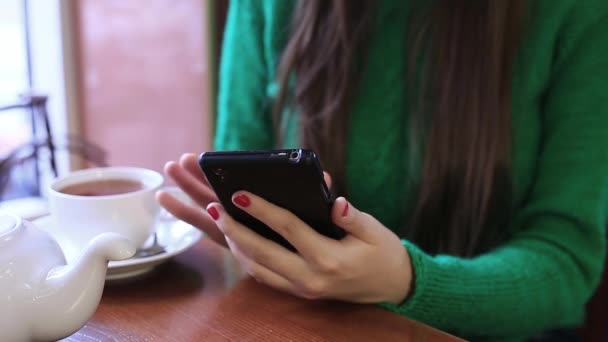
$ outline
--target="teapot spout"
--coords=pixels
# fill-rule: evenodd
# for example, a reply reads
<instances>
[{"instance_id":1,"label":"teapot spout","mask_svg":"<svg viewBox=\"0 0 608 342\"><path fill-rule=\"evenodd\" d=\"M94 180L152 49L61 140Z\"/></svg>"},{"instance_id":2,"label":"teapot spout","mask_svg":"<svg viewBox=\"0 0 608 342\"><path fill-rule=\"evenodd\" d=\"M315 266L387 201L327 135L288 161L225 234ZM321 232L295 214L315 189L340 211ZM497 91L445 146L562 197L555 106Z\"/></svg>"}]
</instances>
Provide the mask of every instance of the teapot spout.
<instances>
[{"instance_id":1,"label":"teapot spout","mask_svg":"<svg viewBox=\"0 0 608 342\"><path fill-rule=\"evenodd\" d=\"M108 261L122 260L132 257L135 252L135 248L129 240L115 233L105 233L98 236L91 241L80 258L75 264L56 267L50 271L40 288L35 299L36 313L42 317L32 320L35 324L32 328L35 339L60 339L76 331L86 323L95 312L100 300L104 287Z\"/></svg>"}]
</instances>

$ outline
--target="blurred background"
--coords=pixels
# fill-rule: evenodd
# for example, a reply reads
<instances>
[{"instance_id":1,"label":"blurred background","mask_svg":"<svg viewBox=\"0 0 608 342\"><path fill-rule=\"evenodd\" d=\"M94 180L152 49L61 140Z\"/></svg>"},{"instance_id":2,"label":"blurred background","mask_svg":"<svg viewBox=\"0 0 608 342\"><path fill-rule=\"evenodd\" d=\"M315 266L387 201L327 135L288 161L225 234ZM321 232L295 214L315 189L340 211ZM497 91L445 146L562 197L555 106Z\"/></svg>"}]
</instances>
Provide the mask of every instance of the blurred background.
<instances>
[{"instance_id":1,"label":"blurred background","mask_svg":"<svg viewBox=\"0 0 608 342\"><path fill-rule=\"evenodd\" d=\"M178 158L182 152L200 152L210 148L212 135L216 76L220 42L228 0L103 0L0 0L0 39L2 46L0 61L0 201L42 196L48 180L71 170L93 165L123 165L147 167L160 171L166 161Z\"/></svg>"}]
</instances>

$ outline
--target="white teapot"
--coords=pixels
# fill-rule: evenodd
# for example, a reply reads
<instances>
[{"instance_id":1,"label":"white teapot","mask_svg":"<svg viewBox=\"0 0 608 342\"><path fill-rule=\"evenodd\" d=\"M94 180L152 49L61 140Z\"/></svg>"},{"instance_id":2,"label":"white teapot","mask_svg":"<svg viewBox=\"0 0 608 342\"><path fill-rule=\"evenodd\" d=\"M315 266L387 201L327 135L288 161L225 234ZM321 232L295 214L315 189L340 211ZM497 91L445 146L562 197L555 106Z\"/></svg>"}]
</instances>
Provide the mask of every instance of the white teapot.
<instances>
[{"instance_id":1,"label":"white teapot","mask_svg":"<svg viewBox=\"0 0 608 342\"><path fill-rule=\"evenodd\" d=\"M49 234L38 229L32 224L12 214L0 212L0 341L54 341L70 335L80 329L96 311L104 287L108 261L127 259L135 254L135 247L125 238L115 233L105 233L94 238L85 249L80 259L72 265L67 265L61 248Z\"/></svg>"}]
</instances>

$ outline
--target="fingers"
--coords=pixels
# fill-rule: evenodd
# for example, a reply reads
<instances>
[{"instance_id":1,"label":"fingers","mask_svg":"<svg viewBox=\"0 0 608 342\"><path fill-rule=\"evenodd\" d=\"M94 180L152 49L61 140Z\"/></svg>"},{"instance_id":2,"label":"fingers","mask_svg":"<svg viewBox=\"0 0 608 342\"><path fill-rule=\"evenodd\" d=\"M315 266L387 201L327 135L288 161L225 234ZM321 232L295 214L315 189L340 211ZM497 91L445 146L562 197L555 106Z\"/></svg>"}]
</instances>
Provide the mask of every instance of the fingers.
<instances>
[{"instance_id":1,"label":"fingers","mask_svg":"<svg viewBox=\"0 0 608 342\"><path fill-rule=\"evenodd\" d=\"M208 184L207 180L203 172L198 163L198 157L194 154L188 153L182 155L179 162L181 166L197 179L205 184L209 185Z\"/></svg>"},{"instance_id":2,"label":"fingers","mask_svg":"<svg viewBox=\"0 0 608 342\"><path fill-rule=\"evenodd\" d=\"M273 241L267 239L241 224L232 218L223 208L219 203L212 203L208 208L208 212L216 221L219 228L226 236L227 240L238 246L239 250L250 259L276 273L281 275L289 281L297 281L307 274L309 270L306 263L301 256L290 251Z\"/></svg>"},{"instance_id":3,"label":"fingers","mask_svg":"<svg viewBox=\"0 0 608 342\"><path fill-rule=\"evenodd\" d=\"M200 208L188 205L184 203L167 192L163 191L159 191L156 195L157 201L168 211L177 218L188 223L193 226L196 227L202 231L213 240L223 246L227 246L224 236L217 226L215 222Z\"/></svg>"},{"instance_id":4,"label":"fingers","mask_svg":"<svg viewBox=\"0 0 608 342\"><path fill-rule=\"evenodd\" d=\"M344 197L340 197L335 200L332 210L332 218L334 223L345 230L349 234L357 238L372 244L377 241L377 235L374 229L376 227L381 227L381 224L374 218L368 214L360 211L349 203Z\"/></svg>"},{"instance_id":5,"label":"fingers","mask_svg":"<svg viewBox=\"0 0 608 342\"><path fill-rule=\"evenodd\" d=\"M331 189L332 180L331 176L328 172L324 171L323 170L324 180L328 188Z\"/></svg>"},{"instance_id":6,"label":"fingers","mask_svg":"<svg viewBox=\"0 0 608 342\"><path fill-rule=\"evenodd\" d=\"M296 293L295 287L286 279L282 276L263 266L246 256L232 240L228 238L225 238L231 251L234 256L247 273L259 282L284 291L292 293Z\"/></svg>"},{"instance_id":7,"label":"fingers","mask_svg":"<svg viewBox=\"0 0 608 342\"><path fill-rule=\"evenodd\" d=\"M232 199L234 204L266 225L276 232L292 244L304 258L313 261L320 258L319 253L332 247L327 244L335 243L335 241L320 234L292 213L269 202L254 194L243 191L239 191L234 194Z\"/></svg>"},{"instance_id":8,"label":"fingers","mask_svg":"<svg viewBox=\"0 0 608 342\"><path fill-rule=\"evenodd\" d=\"M195 177L190 171L186 170L184 166L172 161L165 164L165 173L174 180L177 185L196 203L203 208L207 206L211 201L215 201L216 199L215 193L210 189L208 185Z\"/></svg>"}]
</instances>

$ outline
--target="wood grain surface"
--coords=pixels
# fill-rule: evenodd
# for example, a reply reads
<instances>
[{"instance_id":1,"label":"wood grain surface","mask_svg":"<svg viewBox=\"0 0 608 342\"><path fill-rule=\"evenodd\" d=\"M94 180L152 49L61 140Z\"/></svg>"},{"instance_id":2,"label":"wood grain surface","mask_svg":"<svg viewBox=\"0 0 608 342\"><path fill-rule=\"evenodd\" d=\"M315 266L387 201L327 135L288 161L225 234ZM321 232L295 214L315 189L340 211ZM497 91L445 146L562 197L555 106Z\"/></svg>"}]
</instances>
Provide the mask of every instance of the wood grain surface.
<instances>
[{"instance_id":1,"label":"wood grain surface","mask_svg":"<svg viewBox=\"0 0 608 342\"><path fill-rule=\"evenodd\" d=\"M459 341L459 339L435 329L371 305L361 305L324 301L312 301L300 299L274 290L256 282L244 274L228 251L204 239L191 249L142 278L119 283L108 283L96 314L81 330L64 341L312 341Z\"/></svg>"}]
</instances>

